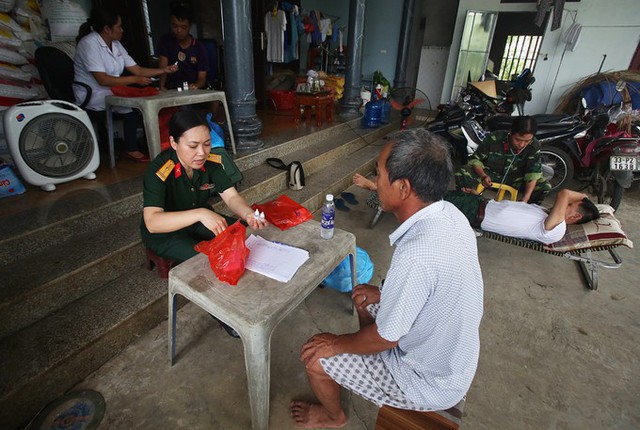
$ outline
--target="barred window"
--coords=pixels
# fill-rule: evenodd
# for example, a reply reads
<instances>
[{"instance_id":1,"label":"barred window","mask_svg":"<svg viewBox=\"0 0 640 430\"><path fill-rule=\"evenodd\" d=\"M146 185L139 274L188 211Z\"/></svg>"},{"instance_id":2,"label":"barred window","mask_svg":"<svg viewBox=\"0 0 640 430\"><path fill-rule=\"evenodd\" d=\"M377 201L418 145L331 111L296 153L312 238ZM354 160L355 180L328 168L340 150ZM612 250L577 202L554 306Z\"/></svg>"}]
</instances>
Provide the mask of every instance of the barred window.
<instances>
[{"instance_id":1,"label":"barred window","mask_svg":"<svg viewBox=\"0 0 640 430\"><path fill-rule=\"evenodd\" d=\"M518 35L507 36L504 52L503 51L499 79L504 80L510 80L515 75L521 73L524 69L529 68L532 72L534 69L542 41L542 36Z\"/></svg>"}]
</instances>

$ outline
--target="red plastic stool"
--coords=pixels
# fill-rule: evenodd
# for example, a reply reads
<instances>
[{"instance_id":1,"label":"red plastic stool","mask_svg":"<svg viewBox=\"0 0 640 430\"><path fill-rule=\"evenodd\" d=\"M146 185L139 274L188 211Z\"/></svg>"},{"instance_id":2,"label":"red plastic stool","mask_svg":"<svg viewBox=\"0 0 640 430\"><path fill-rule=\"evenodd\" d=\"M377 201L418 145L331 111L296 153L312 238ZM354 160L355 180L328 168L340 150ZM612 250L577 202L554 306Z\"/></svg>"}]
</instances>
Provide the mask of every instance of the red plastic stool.
<instances>
[{"instance_id":1,"label":"red plastic stool","mask_svg":"<svg viewBox=\"0 0 640 430\"><path fill-rule=\"evenodd\" d=\"M149 248L145 248L146 257L146 261L145 265L146 269L150 271L153 270L154 266L157 267L157 271L160 278L164 279L168 278L168 273L171 268L176 265L175 261L159 256Z\"/></svg>"}]
</instances>

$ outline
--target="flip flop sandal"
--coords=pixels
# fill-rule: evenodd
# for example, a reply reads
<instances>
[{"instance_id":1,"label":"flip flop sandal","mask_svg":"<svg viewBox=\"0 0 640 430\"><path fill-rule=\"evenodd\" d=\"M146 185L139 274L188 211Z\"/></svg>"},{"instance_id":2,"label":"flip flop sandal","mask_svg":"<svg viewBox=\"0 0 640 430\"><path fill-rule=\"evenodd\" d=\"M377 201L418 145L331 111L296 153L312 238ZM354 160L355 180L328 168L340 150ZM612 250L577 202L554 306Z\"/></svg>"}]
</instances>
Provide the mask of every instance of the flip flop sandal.
<instances>
[{"instance_id":1,"label":"flip flop sandal","mask_svg":"<svg viewBox=\"0 0 640 430\"><path fill-rule=\"evenodd\" d=\"M380 204L380 201L377 192L373 192L367 199L366 203L368 207L375 209L377 209Z\"/></svg>"},{"instance_id":2,"label":"flip flop sandal","mask_svg":"<svg viewBox=\"0 0 640 430\"><path fill-rule=\"evenodd\" d=\"M334 203L336 207L336 209L346 212L348 212L350 209L345 204L343 199L342 199L339 198L334 200Z\"/></svg>"},{"instance_id":3,"label":"flip flop sandal","mask_svg":"<svg viewBox=\"0 0 640 430\"><path fill-rule=\"evenodd\" d=\"M341 196L345 201L351 205L357 205L358 203L358 201L353 193L347 192L343 192L342 191Z\"/></svg>"}]
</instances>

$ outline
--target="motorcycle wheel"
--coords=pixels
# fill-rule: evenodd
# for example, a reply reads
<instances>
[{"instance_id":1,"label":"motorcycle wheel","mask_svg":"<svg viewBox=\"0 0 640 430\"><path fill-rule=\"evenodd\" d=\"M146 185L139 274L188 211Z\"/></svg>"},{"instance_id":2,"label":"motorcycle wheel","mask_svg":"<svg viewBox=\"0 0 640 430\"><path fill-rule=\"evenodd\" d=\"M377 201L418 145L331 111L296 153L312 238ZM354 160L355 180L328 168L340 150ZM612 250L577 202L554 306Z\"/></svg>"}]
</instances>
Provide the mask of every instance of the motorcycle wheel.
<instances>
[{"instance_id":1,"label":"motorcycle wheel","mask_svg":"<svg viewBox=\"0 0 640 430\"><path fill-rule=\"evenodd\" d=\"M614 178L609 169L606 169L598 179L597 200L599 204L606 204L612 207L616 211L620 205L623 195L624 189Z\"/></svg>"},{"instance_id":2,"label":"motorcycle wheel","mask_svg":"<svg viewBox=\"0 0 640 430\"><path fill-rule=\"evenodd\" d=\"M552 146L545 146L540 151L543 178L552 185L551 191L558 191L563 188L566 183L573 177L574 171L574 167L571 158L566 152L559 148Z\"/></svg>"}]
</instances>

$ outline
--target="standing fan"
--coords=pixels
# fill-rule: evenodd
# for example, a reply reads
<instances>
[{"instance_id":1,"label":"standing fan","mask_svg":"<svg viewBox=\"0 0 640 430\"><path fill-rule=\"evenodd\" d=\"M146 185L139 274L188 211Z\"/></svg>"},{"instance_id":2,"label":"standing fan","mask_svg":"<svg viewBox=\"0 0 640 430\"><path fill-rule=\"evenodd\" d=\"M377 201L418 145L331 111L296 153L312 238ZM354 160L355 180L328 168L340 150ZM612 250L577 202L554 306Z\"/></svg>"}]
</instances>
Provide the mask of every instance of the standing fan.
<instances>
[{"instance_id":1,"label":"standing fan","mask_svg":"<svg viewBox=\"0 0 640 430\"><path fill-rule=\"evenodd\" d=\"M4 116L4 126L6 138L10 153L19 172L26 182L40 187L46 191L56 190L55 184L71 181L81 177L90 180L97 178L94 172L98 167L100 160L97 140L90 120L86 112L73 104L60 100L48 100L17 104L8 109Z\"/></svg>"},{"instance_id":2,"label":"standing fan","mask_svg":"<svg viewBox=\"0 0 640 430\"><path fill-rule=\"evenodd\" d=\"M426 94L417 88L405 87L395 88L390 92L390 102L392 107L400 112L401 116L401 124L400 129L404 129L411 125L413 121L412 114L412 110L417 106L425 102L426 101L429 105L429 112L431 108L430 102Z\"/></svg>"}]
</instances>

